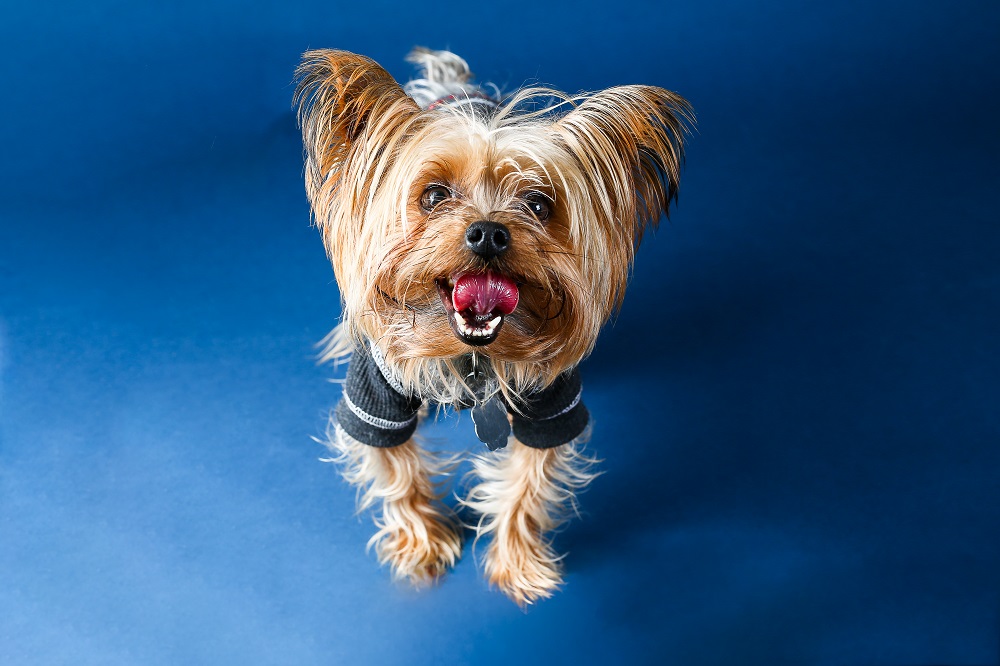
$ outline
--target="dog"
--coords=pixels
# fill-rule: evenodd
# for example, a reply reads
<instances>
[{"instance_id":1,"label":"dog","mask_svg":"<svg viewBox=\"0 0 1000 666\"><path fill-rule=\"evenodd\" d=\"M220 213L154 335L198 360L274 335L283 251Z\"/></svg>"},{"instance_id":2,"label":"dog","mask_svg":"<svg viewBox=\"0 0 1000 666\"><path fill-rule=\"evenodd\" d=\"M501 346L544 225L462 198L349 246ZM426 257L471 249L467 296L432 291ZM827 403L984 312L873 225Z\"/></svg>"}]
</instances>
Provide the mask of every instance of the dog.
<instances>
[{"instance_id":1,"label":"dog","mask_svg":"<svg viewBox=\"0 0 1000 666\"><path fill-rule=\"evenodd\" d=\"M598 474L583 447L590 434L590 416L581 398L580 362L593 350L601 328L621 304L636 249L646 228L655 226L676 199L685 138L694 122L691 107L681 96L658 87L629 85L574 97L548 88L527 88L504 96L497 87L475 85L467 63L454 53L417 48L407 58L421 69L421 77L402 86L368 57L337 50L308 50L297 70L295 100L304 143L306 192L340 288L344 316L326 341L324 359L350 359L343 395L333 414L327 439L346 480L358 488L358 509L373 508L377 530L369 543L395 576L419 586L440 578L462 555L462 527L438 483L448 470L448 460L424 449L414 432L429 403L471 409L476 432L491 450L473 459L472 486L460 503L479 516L476 537L490 537L482 562L488 581L522 607L550 596L563 583L562 557L553 549L552 533L576 508L576 495Z\"/></svg>"}]
</instances>

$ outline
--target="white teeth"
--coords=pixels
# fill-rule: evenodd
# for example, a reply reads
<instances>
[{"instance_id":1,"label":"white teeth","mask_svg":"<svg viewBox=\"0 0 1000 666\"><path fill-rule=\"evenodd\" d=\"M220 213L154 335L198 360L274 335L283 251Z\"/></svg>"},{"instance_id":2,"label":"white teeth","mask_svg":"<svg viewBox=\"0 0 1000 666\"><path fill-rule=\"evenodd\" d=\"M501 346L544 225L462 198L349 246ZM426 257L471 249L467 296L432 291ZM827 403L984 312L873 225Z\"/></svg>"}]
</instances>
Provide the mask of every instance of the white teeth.
<instances>
[{"instance_id":1,"label":"white teeth","mask_svg":"<svg viewBox=\"0 0 1000 666\"><path fill-rule=\"evenodd\" d=\"M454 314L454 318L458 329L463 335L471 337L488 337L492 335L503 318L498 316L488 322L481 328L472 327L466 324L465 320L457 310Z\"/></svg>"}]
</instances>

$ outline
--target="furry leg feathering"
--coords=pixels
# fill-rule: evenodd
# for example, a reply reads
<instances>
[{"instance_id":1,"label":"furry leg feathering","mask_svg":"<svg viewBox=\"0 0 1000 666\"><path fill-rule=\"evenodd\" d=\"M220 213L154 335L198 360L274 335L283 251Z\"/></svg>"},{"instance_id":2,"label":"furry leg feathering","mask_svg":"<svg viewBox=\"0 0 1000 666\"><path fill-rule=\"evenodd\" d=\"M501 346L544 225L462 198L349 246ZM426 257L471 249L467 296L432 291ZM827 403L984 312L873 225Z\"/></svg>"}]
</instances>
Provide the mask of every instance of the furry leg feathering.
<instances>
[{"instance_id":1,"label":"furry leg feathering","mask_svg":"<svg viewBox=\"0 0 1000 666\"><path fill-rule=\"evenodd\" d=\"M550 449L530 448L513 439L506 449L475 458L474 467L479 480L462 503L482 515L477 526L477 539L488 534L492 536L483 563L488 581L522 607L549 596L562 584L562 557L553 550L550 534L577 510L575 493L587 486L599 473L590 470L597 461L582 452L584 436L577 441Z\"/></svg>"},{"instance_id":2,"label":"furry leg feathering","mask_svg":"<svg viewBox=\"0 0 1000 666\"><path fill-rule=\"evenodd\" d=\"M340 464L343 478L358 489L358 510L374 509L377 531L368 542L369 548L374 547L380 563L389 565L395 580L407 579L412 585L421 586L432 583L454 565L461 555L462 541L458 522L451 511L439 501L441 496L432 478L446 472L450 464L424 450L412 439L401 445L389 448L372 447L354 440L338 426L330 434L327 444L336 457L327 460Z\"/></svg>"}]
</instances>

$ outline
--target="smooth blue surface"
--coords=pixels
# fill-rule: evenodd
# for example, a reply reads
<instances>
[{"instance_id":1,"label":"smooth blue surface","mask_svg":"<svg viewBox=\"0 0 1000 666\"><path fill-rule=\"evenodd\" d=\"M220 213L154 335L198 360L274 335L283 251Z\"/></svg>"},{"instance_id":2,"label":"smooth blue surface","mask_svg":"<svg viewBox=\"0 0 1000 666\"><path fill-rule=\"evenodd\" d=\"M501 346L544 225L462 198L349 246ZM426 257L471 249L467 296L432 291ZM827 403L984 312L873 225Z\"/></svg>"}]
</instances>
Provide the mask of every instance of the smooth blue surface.
<instances>
[{"instance_id":1,"label":"smooth blue surface","mask_svg":"<svg viewBox=\"0 0 1000 666\"><path fill-rule=\"evenodd\" d=\"M1000 221L997 207L1000 143L1000 6L993 2L558 2L521 7L499 3L244 3L213 0L148 4L101 1L6 4L0 15L0 664L42 664L995 664L1000 662ZM314 345L339 316L338 294L302 192L300 146L290 109L291 71L307 47L340 47L368 54L402 80L411 75L402 58L412 44L451 48L468 58L477 73L510 89L532 79L572 91L625 83L661 84L688 97L700 115L676 213L643 247L623 311L582 371L606 473L581 500L585 515L558 537L569 554L566 591L524 613L484 585L470 552L440 587L420 594L394 585L363 550L372 526L352 516L353 492L339 480L315 442L338 395L333 369L314 365ZM441 448L477 450L465 418L434 427Z\"/></svg>"}]
</instances>

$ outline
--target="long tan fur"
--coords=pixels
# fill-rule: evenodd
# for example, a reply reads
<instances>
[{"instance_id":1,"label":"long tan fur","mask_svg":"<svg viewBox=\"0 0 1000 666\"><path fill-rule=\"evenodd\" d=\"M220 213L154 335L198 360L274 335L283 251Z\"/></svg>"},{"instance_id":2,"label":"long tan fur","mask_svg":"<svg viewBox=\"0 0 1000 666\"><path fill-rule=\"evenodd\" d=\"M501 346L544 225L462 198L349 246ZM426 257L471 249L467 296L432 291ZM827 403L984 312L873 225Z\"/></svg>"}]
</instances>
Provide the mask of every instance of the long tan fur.
<instances>
[{"instance_id":1,"label":"long tan fur","mask_svg":"<svg viewBox=\"0 0 1000 666\"><path fill-rule=\"evenodd\" d=\"M543 88L525 90L507 100L491 119L458 110L421 111L381 67L369 59L341 51L309 51L302 60L296 97L306 150L306 188L330 255L344 302L343 335L354 342L375 339L406 385L427 394L434 389L430 378L449 374L449 360L478 351L452 336L435 288L436 279L465 270L483 270L482 263L466 251L463 234L470 221L489 218L509 227L513 249L491 267L518 278L522 301L484 357L509 398L547 385L590 353L605 322L622 300L637 240L645 227L656 224L675 195L690 109L681 97L652 86L626 86L579 98ZM519 196L532 189L552 198L554 214L542 225L524 210ZM429 214L418 206L420 194L430 183L446 183L458 194ZM456 391L453 385L433 397L448 401Z\"/></svg>"},{"instance_id":2,"label":"long tan fur","mask_svg":"<svg viewBox=\"0 0 1000 666\"><path fill-rule=\"evenodd\" d=\"M592 351L601 328L622 302L636 249L645 229L656 225L676 197L686 134L693 121L691 109L682 97L657 87L629 85L574 97L545 87L523 90L503 100L493 112L482 112L482 105L438 104L443 88L481 97L465 61L451 53L417 50L412 59L424 68L425 78L410 84L411 97L373 60L344 51L318 50L304 54L295 95L306 155L306 190L344 301L342 324L327 338L326 358L342 358L360 344L375 343L385 361L384 373L411 395L447 404L483 401L465 382L469 366L486 370L488 394L501 392L512 409L577 365ZM550 595L562 582L561 558L553 549L550 534L575 507L575 494L596 476L578 441L540 451L512 441L507 450L476 459L477 482L463 503L481 514L477 533L490 539L483 561L489 580L522 606ZM413 440L393 449L370 448L337 431L330 441L348 481L360 488L359 506L377 508L377 532L370 543L396 576L422 583L437 577L460 557L460 536L432 481L441 468ZM499 272L517 285L519 300L489 344L474 347L453 333L438 287L452 275ZM465 231L478 220L501 224L509 233L509 248L487 259L466 247ZM421 194L443 188L449 193L443 202L424 208ZM527 204L542 196L550 210L537 218Z\"/></svg>"},{"instance_id":3,"label":"long tan fur","mask_svg":"<svg viewBox=\"0 0 1000 666\"><path fill-rule=\"evenodd\" d=\"M369 541L369 548L374 547L380 563L390 566L394 579L406 579L418 587L433 582L460 559L462 544L458 523L453 513L440 502L441 494L434 485L433 479L448 469L448 462L435 459L412 440L394 448L376 448L357 442L335 425L328 435L328 446L336 455L328 461L340 464L343 478L358 489L358 510L374 509L377 531Z\"/></svg>"},{"instance_id":4,"label":"long tan fur","mask_svg":"<svg viewBox=\"0 0 1000 666\"><path fill-rule=\"evenodd\" d=\"M476 458L474 464L479 481L462 502L481 516L476 528L479 537L488 536L492 538L482 561L489 582L522 607L549 596L562 584L562 558L552 547L550 534L576 511L576 493L586 487L598 474L591 470L597 462L582 452L584 436L580 441L549 449L534 449L523 445L513 439L506 449Z\"/></svg>"}]
</instances>

